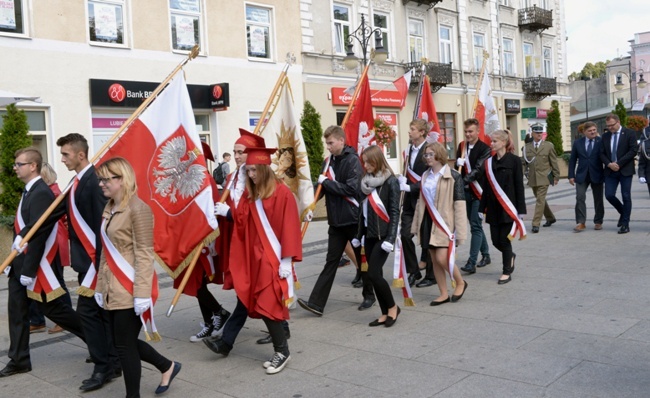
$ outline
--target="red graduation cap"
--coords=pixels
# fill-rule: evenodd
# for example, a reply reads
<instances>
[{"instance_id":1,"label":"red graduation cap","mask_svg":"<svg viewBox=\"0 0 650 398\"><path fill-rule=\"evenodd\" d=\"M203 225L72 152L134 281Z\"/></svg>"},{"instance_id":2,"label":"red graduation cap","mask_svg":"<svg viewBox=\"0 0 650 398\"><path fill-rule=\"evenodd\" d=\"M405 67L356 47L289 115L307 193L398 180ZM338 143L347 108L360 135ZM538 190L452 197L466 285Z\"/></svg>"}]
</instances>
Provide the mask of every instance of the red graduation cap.
<instances>
[{"instance_id":1,"label":"red graduation cap","mask_svg":"<svg viewBox=\"0 0 650 398\"><path fill-rule=\"evenodd\" d=\"M271 165L271 157L277 150L277 148L251 147L249 147L243 152L248 154L246 162L247 165Z\"/></svg>"},{"instance_id":2,"label":"red graduation cap","mask_svg":"<svg viewBox=\"0 0 650 398\"><path fill-rule=\"evenodd\" d=\"M263 138L244 129L240 128L239 131L241 136L235 143L235 145L239 144L244 146L248 148L249 147L265 147L265 142Z\"/></svg>"}]
</instances>

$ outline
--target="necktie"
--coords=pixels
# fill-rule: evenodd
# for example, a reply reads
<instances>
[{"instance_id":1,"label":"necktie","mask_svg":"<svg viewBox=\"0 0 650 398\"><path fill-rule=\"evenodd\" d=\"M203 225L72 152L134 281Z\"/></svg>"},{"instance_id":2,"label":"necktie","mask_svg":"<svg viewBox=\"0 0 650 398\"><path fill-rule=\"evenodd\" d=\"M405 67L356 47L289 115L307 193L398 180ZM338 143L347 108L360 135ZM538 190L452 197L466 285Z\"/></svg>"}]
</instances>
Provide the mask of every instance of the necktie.
<instances>
[{"instance_id":1,"label":"necktie","mask_svg":"<svg viewBox=\"0 0 650 398\"><path fill-rule=\"evenodd\" d=\"M22 197L25 198L27 196L28 192L26 189L23 189L23 192Z\"/></svg>"},{"instance_id":2,"label":"necktie","mask_svg":"<svg viewBox=\"0 0 650 398\"><path fill-rule=\"evenodd\" d=\"M613 133L612 137L613 141L612 150L612 162L616 162L617 160L617 149L618 133Z\"/></svg>"},{"instance_id":3,"label":"necktie","mask_svg":"<svg viewBox=\"0 0 650 398\"><path fill-rule=\"evenodd\" d=\"M587 151L587 155L590 156L592 152L593 146L593 139L590 139L588 144Z\"/></svg>"},{"instance_id":4,"label":"necktie","mask_svg":"<svg viewBox=\"0 0 650 398\"><path fill-rule=\"evenodd\" d=\"M539 143L535 143L534 147L536 151L538 149L539 145Z\"/></svg>"}]
</instances>

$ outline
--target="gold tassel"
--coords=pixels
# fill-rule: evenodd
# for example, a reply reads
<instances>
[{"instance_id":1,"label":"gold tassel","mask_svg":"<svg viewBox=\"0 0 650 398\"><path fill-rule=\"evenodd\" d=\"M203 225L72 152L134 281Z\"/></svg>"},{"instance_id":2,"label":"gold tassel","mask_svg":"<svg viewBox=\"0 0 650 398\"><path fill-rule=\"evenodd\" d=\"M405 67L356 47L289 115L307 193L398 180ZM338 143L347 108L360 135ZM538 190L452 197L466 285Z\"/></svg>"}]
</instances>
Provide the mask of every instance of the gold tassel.
<instances>
[{"instance_id":1,"label":"gold tassel","mask_svg":"<svg viewBox=\"0 0 650 398\"><path fill-rule=\"evenodd\" d=\"M145 340L148 342L152 340L152 339L148 332L145 330L144 332L145 336Z\"/></svg>"},{"instance_id":2,"label":"gold tassel","mask_svg":"<svg viewBox=\"0 0 650 398\"><path fill-rule=\"evenodd\" d=\"M50 302L53 300L66 294L66 291L61 287L60 287L45 295L47 296L46 297L46 302Z\"/></svg>"},{"instance_id":3,"label":"gold tassel","mask_svg":"<svg viewBox=\"0 0 650 398\"><path fill-rule=\"evenodd\" d=\"M393 288L404 288L404 282L403 278L397 278L399 279L394 279L392 285Z\"/></svg>"},{"instance_id":4,"label":"gold tassel","mask_svg":"<svg viewBox=\"0 0 650 398\"><path fill-rule=\"evenodd\" d=\"M40 302L42 302L42 298L41 295L29 290L27 290L27 297L31 299Z\"/></svg>"},{"instance_id":5,"label":"gold tassel","mask_svg":"<svg viewBox=\"0 0 650 398\"><path fill-rule=\"evenodd\" d=\"M94 290L84 286L79 286L77 290L77 294L81 296L88 297L94 297L95 290L94 292Z\"/></svg>"},{"instance_id":6,"label":"gold tassel","mask_svg":"<svg viewBox=\"0 0 650 398\"><path fill-rule=\"evenodd\" d=\"M513 241L515 237L514 236L509 234L507 237L509 240L509 241Z\"/></svg>"},{"instance_id":7,"label":"gold tassel","mask_svg":"<svg viewBox=\"0 0 650 398\"><path fill-rule=\"evenodd\" d=\"M415 303L413 299L408 297L405 297L404 300L404 305L408 307L414 307L415 305Z\"/></svg>"},{"instance_id":8,"label":"gold tassel","mask_svg":"<svg viewBox=\"0 0 650 398\"><path fill-rule=\"evenodd\" d=\"M299 281L295 281L294 284L294 290L299 290L301 289L301 285Z\"/></svg>"},{"instance_id":9,"label":"gold tassel","mask_svg":"<svg viewBox=\"0 0 650 398\"><path fill-rule=\"evenodd\" d=\"M451 281L451 285L452 289L455 289L456 287L456 282L453 278Z\"/></svg>"},{"instance_id":10,"label":"gold tassel","mask_svg":"<svg viewBox=\"0 0 650 398\"><path fill-rule=\"evenodd\" d=\"M153 332L152 334L151 341L155 342L159 342L163 340L162 339L161 335L157 332Z\"/></svg>"},{"instance_id":11,"label":"gold tassel","mask_svg":"<svg viewBox=\"0 0 650 398\"><path fill-rule=\"evenodd\" d=\"M288 307L293 303L294 299L295 298L289 298L284 300L284 306L287 307Z\"/></svg>"}]
</instances>

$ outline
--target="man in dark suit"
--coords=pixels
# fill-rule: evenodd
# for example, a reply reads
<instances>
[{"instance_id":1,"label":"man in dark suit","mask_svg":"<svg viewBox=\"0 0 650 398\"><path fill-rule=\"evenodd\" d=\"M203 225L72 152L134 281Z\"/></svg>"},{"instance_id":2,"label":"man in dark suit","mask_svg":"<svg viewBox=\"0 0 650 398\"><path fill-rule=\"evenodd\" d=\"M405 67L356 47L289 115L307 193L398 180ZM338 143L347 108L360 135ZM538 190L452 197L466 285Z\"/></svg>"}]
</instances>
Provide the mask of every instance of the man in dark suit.
<instances>
[{"instance_id":1,"label":"man in dark suit","mask_svg":"<svg viewBox=\"0 0 650 398\"><path fill-rule=\"evenodd\" d=\"M573 231L579 233L585 229L586 217L586 194L587 188L591 185L595 209L594 224L594 230L601 230L604 216L603 184L604 178L603 165L600 159L600 152L602 144L602 140L598 135L596 124L592 122L585 122L583 131L584 137L575 140L573 145L569 162L569 167L568 174L570 184L576 186L576 202L575 211L577 224Z\"/></svg>"},{"instance_id":2,"label":"man in dark suit","mask_svg":"<svg viewBox=\"0 0 650 398\"><path fill-rule=\"evenodd\" d=\"M465 186L465 194L467 214L470 224L471 232L470 251L468 261L460 270L472 274L476 272L476 267L483 267L491 263L489 252L489 246L483 228L481 219L479 215L479 206L482 193L482 189L477 180L482 170L485 160L491 156L491 148L479 139L480 122L473 117L464 122L465 141L459 144L456 164L461 170ZM479 250L483 256L477 264Z\"/></svg>"},{"instance_id":3,"label":"man in dark suit","mask_svg":"<svg viewBox=\"0 0 650 398\"><path fill-rule=\"evenodd\" d=\"M48 259L52 257L46 255L56 251L56 247L48 243L48 239L53 232L54 224L43 225L25 246L22 241L32 227L53 202L55 197L48 185L41 179L42 156L37 148L29 147L17 151L13 168L19 179L26 184L19 206L14 226L15 238L12 248L20 252L10 265L8 285L8 315L10 346L8 352L10 360L0 372L0 377L6 377L16 374L28 372L32 370L29 348L29 307L32 299L36 300L43 314L65 329L84 339L84 335L77 315L65 299L68 294L58 283L53 271L43 267L55 267L58 255L56 254L51 264L47 264ZM39 287L44 290L39 294Z\"/></svg>"},{"instance_id":4,"label":"man in dark suit","mask_svg":"<svg viewBox=\"0 0 650 398\"><path fill-rule=\"evenodd\" d=\"M605 179L605 197L611 205L615 207L620 215L617 226L620 227L618 234L629 233L629 224L632 207L631 194L631 187L635 170L634 160L637 150L636 132L621 126L619 116L610 113L606 118L607 133L603 134L600 158L605 167L604 173ZM620 183L623 203L616 196L616 192Z\"/></svg>"},{"instance_id":5,"label":"man in dark suit","mask_svg":"<svg viewBox=\"0 0 650 398\"><path fill-rule=\"evenodd\" d=\"M420 184L421 176L428 167L423 159L425 140L429 130L426 120L420 119L411 122L409 132L410 144L404 152L405 176L399 176L400 189L404 192L403 206L401 217L401 227L400 231L406 269L409 275L408 280L409 285L413 286L422 276L421 270L426 269L426 276L415 286L420 287L432 286L435 282L433 274L433 266L429 256L428 243L426 241L418 264L415 246L411 229L416 205L420 195Z\"/></svg>"},{"instance_id":6,"label":"man in dark suit","mask_svg":"<svg viewBox=\"0 0 650 398\"><path fill-rule=\"evenodd\" d=\"M99 186L94 166L88 161L88 142L81 134L72 133L58 139L56 144L60 147L62 161L69 170L76 172L72 188L67 199L67 207L71 254L71 266L78 273L79 293L77 309L87 341L90 356L94 364L92 376L82 382L81 391L90 391L98 389L115 377L121 375L121 367L113 344L106 312L94 300L94 287L96 280L96 273L100 260L102 247L100 232L103 211L107 200Z\"/></svg>"}]
</instances>

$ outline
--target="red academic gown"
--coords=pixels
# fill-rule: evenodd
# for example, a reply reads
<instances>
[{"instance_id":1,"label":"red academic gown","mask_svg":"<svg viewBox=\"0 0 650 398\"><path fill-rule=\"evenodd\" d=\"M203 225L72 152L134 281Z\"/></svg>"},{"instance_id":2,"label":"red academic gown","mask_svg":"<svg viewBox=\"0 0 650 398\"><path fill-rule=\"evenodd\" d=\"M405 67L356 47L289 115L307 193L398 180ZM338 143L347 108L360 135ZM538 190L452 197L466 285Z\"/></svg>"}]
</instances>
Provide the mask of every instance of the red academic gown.
<instances>
[{"instance_id":1,"label":"red academic gown","mask_svg":"<svg viewBox=\"0 0 650 398\"><path fill-rule=\"evenodd\" d=\"M271 249L269 254L265 249L260 235L265 231L260 231L254 219L254 213L255 202L251 202L246 191L240 200L236 215L235 230L232 240L231 249L231 265L230 269L234 281L236 294L241 302L246 306L249 316L253 318L266 317L276 321L289 319L289 313L287 307L283 304L282 283L287 283L279 278L279 262ZM297 206L295 198L287 186L282 183L278 183L272 197L263 200L263 207L271 227L281 246L281 258L291 257L294 262L302 261L302 243L300 238L300 225Z\"/></svg>"}]
</instances>

